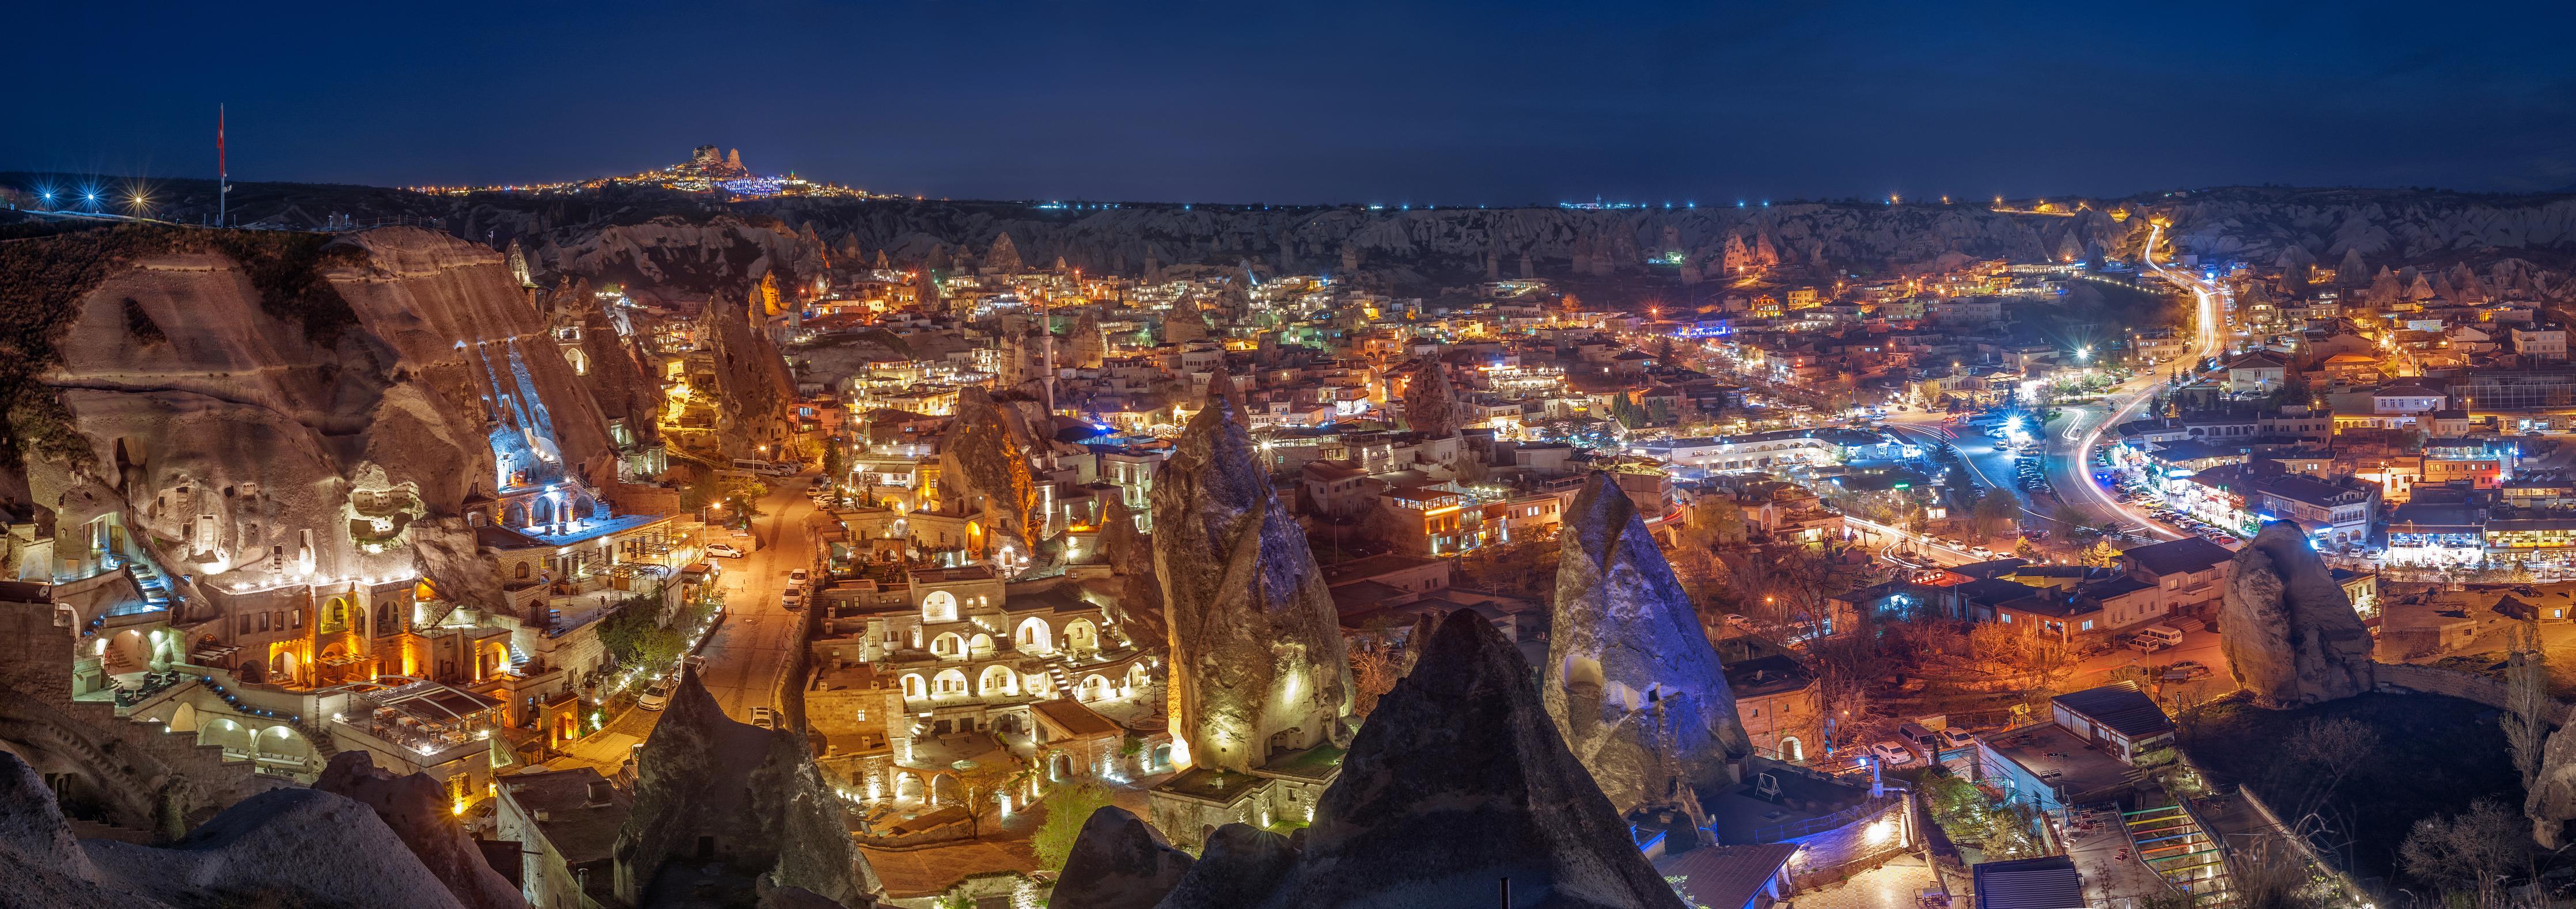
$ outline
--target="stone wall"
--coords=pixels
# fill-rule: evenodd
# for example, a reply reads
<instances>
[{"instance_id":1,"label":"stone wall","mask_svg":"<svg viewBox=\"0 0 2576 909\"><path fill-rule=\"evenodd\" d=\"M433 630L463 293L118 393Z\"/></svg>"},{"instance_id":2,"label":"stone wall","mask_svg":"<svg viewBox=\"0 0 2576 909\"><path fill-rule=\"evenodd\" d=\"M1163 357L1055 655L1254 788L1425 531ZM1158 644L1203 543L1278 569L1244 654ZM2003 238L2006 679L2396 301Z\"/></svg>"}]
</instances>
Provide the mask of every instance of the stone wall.
<instances>
[{"instance_id":1,"label":"stone wall","mask_svg":"<svg viewBox=\"0 0 2576 909\"><path fill-rule=\"evenodd\" d=\"M65 759L102 792L118 824L138 829L158 829L175 834L180 821L221 809L261 791L292 783L255 774L247 762L226 762L220 745L200 745L193 734L169 732L166 725L123 720L112 702L71 700L72 629L56 625L57 609L49 602L0 602L0 737L47 773L60 771L42 760L49 753Z\"/></svg>"},{"instance_id":2,"label":"stone wall","mask_svg":"<svg viewBox=\"0 0 2576 909\"><path fill-rule=\"evenodd\" d=\"M2507 683L2500 679L2429 666L2399 663L2380 663L2376 669L2377 689L2386 692L2412 692L2457 697L2500 709L2507 709L2510 702Z\"/></svg>"}]
</instances>

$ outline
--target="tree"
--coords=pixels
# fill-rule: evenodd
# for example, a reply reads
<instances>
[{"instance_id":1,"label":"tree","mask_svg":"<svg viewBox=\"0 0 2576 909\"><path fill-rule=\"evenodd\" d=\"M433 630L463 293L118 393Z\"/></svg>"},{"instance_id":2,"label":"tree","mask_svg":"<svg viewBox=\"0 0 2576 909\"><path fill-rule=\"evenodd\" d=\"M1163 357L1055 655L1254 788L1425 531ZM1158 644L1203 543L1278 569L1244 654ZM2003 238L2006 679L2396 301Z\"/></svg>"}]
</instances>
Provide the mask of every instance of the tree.
<instances>
[{"instance_id":1,"label":"tree","mask_svg":"<svg viewBox=\"0 0 2576 909\"><path fill-rule=\"evenodd\" d=\"M1111 804L1111 793L1106 787L1094 781L1085 781L1059 787L1039 802L1046 814L1030 844L1041 870L1061 871L1083 826L1096 811Z\"/></svg>"},{"instance_id":2,"label":"tree","mask_svg":"<svg viewBox=\"0 0 2576 909\"><path fill-rule=\"evenodd\" d=\"M2017 526L2020 511L2018 503L2013 496L2000 490L1990 490L1978 499L1972 510L1973 528L1980 538L1995 538L2013 533Z\"/></svg>"},{"instance_id":3,"label":"tree","mask_svg":"<svg viewBox=\"0 0 2576 909\"><path fill-rule=\"evenodd\" d=\"M1365 719L1372 711L1379 698L1391 691L1398 680L1396 662L1385 646L1381 643L1374 646L1355 647L1348 652L1354 686L1353 711L1355 715Z\"/></svg>"},{"instance_id":4,"label":"tree","mask_svg":"<svg viewBox=\"0 0 2576 909\"><path fill-rule=\"evenodd\" d=\"M2419 819L2399 848L2400 865L2409 875L2460 892L2476 893L2478 906L2497 906L2504 876L2526 859L2528 829L2519 816L2493 799L2482 798L2472 803L2468 811L2446 819L2430 817Z\"/></svg>"},{"instance_id":5,"label":"tree","mask_svg":"<svg viewBox=\"0 0 2576 909\"><path fill-rule=\"evenodd\" d=\"M2301 796L2289 804L2289 816L2304 816L2317 812L2349 773L2374 756L2380 743L2378 731L2350 716L2309 720L2282 743L2281 760L2273 765L2272 771L2285 777L2283 786L2275 791L2299 791Z\"/></svg>"},{"instance_id":6,"label":"tree","mask_svg":"<svg viewBox=\"0 0 2576 909\"><path fill-rule=\"evenodd\" d=\"M2080 560L2083 565L2094 567L2108 567L2115 563L2121 552L2107 537L2096 538L2094 543L2083 551Z\"/></svg>"},{"instance_id":7,"label":"tree","mask_svg":"<svg viewBox=\"0 0 2576 909\"><path fill-rule=\"evenodd\" d=\"M958 779L959 805L967 814L970 825L970 839L980 838L980 825L985 816L997 807L1001 799L1011 791L1016 774L1013 768L994 762L983 762L961 772Z\"/></svg>"},{"instance_id":8,"label":"tree","mask_svg":"<svg viewBox=\"0 0 2576 909\"><path fill-rule=\"evenodd\" d=\"M2516 632L2506 671L2508 709L2500 719L2514 763L2527 789L2535 781L2539 772L2552 718L2557 711L2556 704L2548 691L2549 679L2545 648L2541 644L2536 613L2522 621Z\"/></svg>"}]
</instances>

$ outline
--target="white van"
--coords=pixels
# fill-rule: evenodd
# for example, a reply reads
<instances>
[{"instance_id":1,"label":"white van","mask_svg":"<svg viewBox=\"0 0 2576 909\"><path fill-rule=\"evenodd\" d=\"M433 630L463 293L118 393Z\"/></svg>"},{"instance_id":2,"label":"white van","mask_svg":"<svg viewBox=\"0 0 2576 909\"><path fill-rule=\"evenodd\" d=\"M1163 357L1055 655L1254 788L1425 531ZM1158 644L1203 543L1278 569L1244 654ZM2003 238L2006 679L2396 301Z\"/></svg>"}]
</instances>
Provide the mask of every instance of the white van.
<instances>
[{"instance_id":1,"label":"white van","mask_svg":"<svg viewBox=\"0 0 2576 909\"><path fill-rule=\"evenodd\" d=\"M2131 647L2145 653L2152 653L2160 650L2179 646L2184 641L2184 632L2168 625L2158 624L2143 629L2136 634L2130 643Z\"/></svg>"}]
</instances>

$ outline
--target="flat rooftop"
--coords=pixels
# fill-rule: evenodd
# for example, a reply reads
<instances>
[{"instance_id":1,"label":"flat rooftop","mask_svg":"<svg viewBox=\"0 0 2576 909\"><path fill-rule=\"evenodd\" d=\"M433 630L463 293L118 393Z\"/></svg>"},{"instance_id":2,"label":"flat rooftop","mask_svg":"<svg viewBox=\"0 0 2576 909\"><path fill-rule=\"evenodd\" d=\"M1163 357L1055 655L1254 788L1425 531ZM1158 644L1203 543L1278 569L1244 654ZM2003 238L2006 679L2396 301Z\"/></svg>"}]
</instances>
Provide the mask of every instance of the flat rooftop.
<instances>
[{"instance_id":1,"label":"flat rooftop","mask_svg":"<svg viewBox=\"0 0 2576 909\"><path fill-rule=\"evenodd\" d=\"M2128 785L2130 765L2049 721L1978 738L1981 744L2001 757L2016 763L2036 777L2059 785L2070 797Z\"/></svg>"}]
</instances>

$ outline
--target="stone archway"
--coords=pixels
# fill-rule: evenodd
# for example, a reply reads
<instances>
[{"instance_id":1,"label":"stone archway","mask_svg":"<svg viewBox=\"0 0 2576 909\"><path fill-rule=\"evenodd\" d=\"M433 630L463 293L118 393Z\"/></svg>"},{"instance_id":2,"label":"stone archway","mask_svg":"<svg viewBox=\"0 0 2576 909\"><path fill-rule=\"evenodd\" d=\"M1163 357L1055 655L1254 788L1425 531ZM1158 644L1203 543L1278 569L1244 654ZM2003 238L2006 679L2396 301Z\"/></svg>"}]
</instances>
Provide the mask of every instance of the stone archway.
<instances>
[{"instance_id":1,"label":"stone archway","mask_svg":"<svg viewBox=\"0 0 2576 909\"><path fill-rule=\"evenodd\" d=\"M1112 693L1112 686L1106 677L1096 674L1085 675L1077 686L1076 693L1077 700L1087 702L1108 699Z\"/></svg>"},{"instance_id":2,"label":"stone archway","mask_svg":"<svg viewBox=\"0 0 2576 909\"><path fill-rule=\"evenodd\" d=\"M1058 750L1049 757L1049 780L1057 782L1064 782L1072 779L1072 763L1069 755Z\"/></svg>"},{"instance_id":3,"label":"stone archway","mask_svg":"<svg viewBox=\"0 0 2576 909\"><path fill-rule=\"evenodd\" d=\"M921 779L917 774L909 771L900 771L895 775L894 790L894 801L919 800L925 797L925 793Z\"/></svg>"},{"instance_id":4,"label":"stone archway","mask_svg":"<svg viewBox=\"0 0 2576 909\"><path fill-rule=\"evenodd\" d=\"M1053 628L1044 619L1032 616L1022 621L1014 631L1014 642L1018 649L1033 653L1044 653L1053 649Z\"/></svg>"},{"instance_id":5,"label":"stone archway","mask_svg":"<svg viewBox=\"0 0 2576 909\"><path fill-rule=\"evenodd\" d=\"M1075 619L1066 625L1064 634L1066 649L1075 652L1095 651L1099 649L1098 629L1089 619Z\"/></svg>"},{"instance_id":6,"label":"stone archway","mask_svg":"<svg viewBox=\"0 0 2576 909\"><path fill-rule=\"evenodd\" d=\"M961 800L959 779L956 775L947 773L934 774L930 784L931 806L955 805Z\"/></svg>"}]
</instances>

